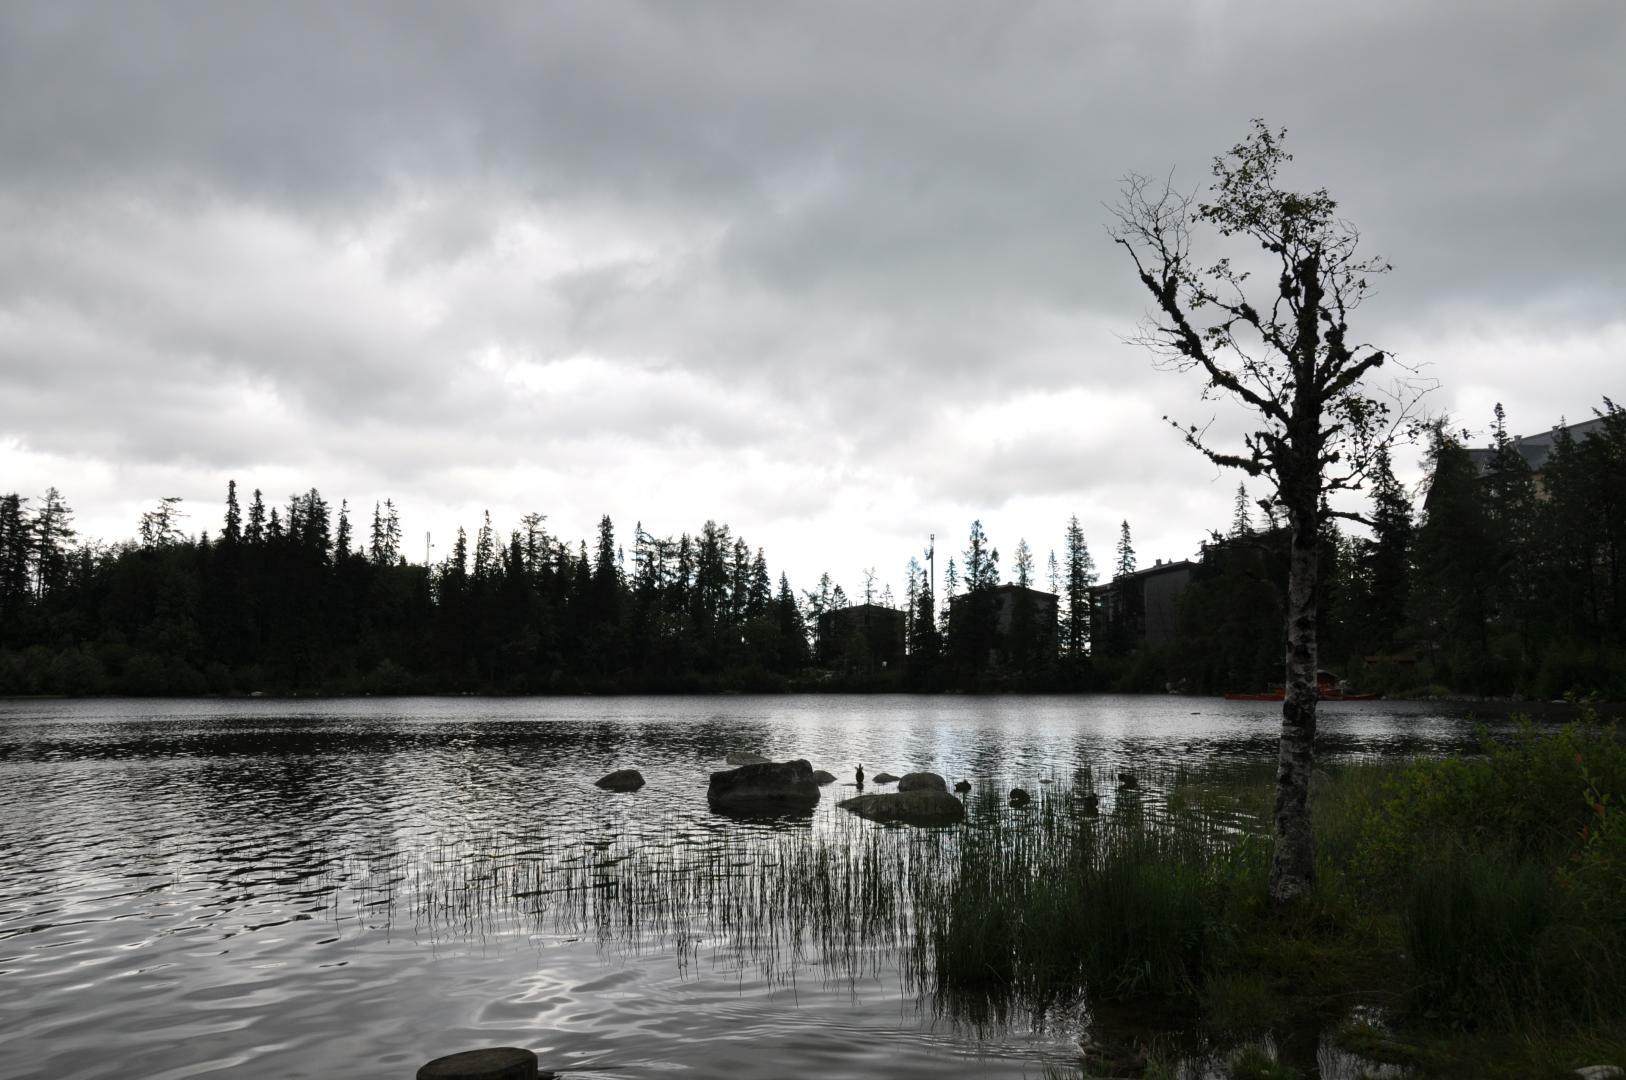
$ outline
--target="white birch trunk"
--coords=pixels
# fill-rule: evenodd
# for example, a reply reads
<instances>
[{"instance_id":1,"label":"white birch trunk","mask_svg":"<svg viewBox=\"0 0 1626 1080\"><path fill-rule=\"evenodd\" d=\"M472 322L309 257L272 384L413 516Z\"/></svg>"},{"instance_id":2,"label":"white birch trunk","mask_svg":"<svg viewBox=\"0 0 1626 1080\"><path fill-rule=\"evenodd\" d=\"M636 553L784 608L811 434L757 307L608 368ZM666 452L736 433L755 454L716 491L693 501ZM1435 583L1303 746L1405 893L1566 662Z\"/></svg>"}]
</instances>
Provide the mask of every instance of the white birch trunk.
<instances>
[{"instance_id":1,"label":"white birch trunk","mask_svg":"<svg viewBox=\"0 0 1626 1080\"><path fill-rule=\"evenodd\" d=\"M1289 904L1310 893L1314 876L1314 854L1310 804L1310 787L1316 730L1318 650L1316 632L1316 595L1319 547L1318 509L1313 495L1307 508L1293 509L1290 514L1292 532L1287 601L1286 676L1274 817L1275 841L1268 893L1275 904Z\"/></svg>"}]
</instances>

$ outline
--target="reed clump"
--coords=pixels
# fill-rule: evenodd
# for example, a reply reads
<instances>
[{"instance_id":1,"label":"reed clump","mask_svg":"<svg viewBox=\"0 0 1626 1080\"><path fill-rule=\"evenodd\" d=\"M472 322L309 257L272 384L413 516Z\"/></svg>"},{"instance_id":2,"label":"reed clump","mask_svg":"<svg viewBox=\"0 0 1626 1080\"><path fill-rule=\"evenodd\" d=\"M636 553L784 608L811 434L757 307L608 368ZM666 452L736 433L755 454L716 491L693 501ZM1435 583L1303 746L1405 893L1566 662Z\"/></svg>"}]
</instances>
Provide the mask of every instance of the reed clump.
<instances>
[{"instance_id":1,"label":"reed clump","mask_svg":"<svg viewBox=\"0 0 1626 1080\"><path fill-rule=\"evenodd\" d=\"M1554 732L1532 728L1469 759L1350 763L1314 780L1318 885L1298 910L1275 911L1266 903L1272 782L1268 767L1143 770L1134 788L1120 788L1110 772L1043 787L1029 807L1006 806L996 784L978 783L963 825L940 829L875 825L826 806L806 820L699 828L633 820L575 834L478 832L370 851L355 872L357 913L380 926L410 916L417 931L441 940L544 933L589 938L608 948L669 951L683 965L700 956L786 979L812 968L828 980L896 976L941 1014L972 1025L1069 1023L1109 1002L1130 1002L1187 1029L1248 1038L1287 1024L1334 1029L1355 1005L1379 1006L1402 1034L1388 1041L1411 1066L1446 1072L1466 1059L1483 1075L1523 1075L1623 1044L1609 1033L1626 1029L1626 825L1626 751L1613 729L1592 722ZM1494 1057L1464 1057L1468 1044L1498 1047Z\"/></svg>"}]
</instances>

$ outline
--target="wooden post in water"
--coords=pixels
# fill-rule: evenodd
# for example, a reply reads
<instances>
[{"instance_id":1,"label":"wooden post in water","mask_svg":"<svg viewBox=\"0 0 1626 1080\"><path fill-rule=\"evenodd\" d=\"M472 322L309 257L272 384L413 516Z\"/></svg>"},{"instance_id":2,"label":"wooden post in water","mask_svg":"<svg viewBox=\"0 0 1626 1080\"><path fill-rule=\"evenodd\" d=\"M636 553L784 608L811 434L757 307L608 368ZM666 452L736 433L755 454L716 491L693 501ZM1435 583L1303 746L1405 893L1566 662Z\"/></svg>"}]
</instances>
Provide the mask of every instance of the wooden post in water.
<instances>
[{"instance_id":1,"label":"wooden post in water","mask_svg":"<svg viewBox=\"0 0 1626 1080\"><path fill-rule=\"evenodd\" d=\"M422 1066L416 1073L416 1080L538 1080L538 1058L531 1050L511 1047L494 1047L462 1052L438 1058Z\"/></svg>"}]
</instances>

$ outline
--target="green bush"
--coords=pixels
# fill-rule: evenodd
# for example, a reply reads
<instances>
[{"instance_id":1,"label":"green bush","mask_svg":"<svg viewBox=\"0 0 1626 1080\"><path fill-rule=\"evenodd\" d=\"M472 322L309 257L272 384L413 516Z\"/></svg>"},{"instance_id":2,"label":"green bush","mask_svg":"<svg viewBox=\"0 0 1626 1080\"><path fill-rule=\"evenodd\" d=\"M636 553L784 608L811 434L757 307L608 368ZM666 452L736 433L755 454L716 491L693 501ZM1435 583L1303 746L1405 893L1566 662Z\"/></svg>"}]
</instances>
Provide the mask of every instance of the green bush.
<instances>
[{"instance_id":1,"label":"green bush","mask_svg":"<svg viewBox=\"0 0 1626 1080\"><path fill-rule=\"evenodd\" d=\"M1599 725L1589 713L1584 722L1545 732L1526 721L1508 743L1489 742L1484 757L1411 762L1388 779L1380 805L1366 819L1356 850L1356 878L1369 893L1369 904L1396 903L1406 950L1416 976L1413 1005L1466 1026L1491 1018L1502 1023L1533 1015L1591 1021L1626 1010L1626 974L1619 957L1626 922L1626 834L1617 811L1626 777L1626 750L1613 726Z\"/></svg>"}]
</instances>

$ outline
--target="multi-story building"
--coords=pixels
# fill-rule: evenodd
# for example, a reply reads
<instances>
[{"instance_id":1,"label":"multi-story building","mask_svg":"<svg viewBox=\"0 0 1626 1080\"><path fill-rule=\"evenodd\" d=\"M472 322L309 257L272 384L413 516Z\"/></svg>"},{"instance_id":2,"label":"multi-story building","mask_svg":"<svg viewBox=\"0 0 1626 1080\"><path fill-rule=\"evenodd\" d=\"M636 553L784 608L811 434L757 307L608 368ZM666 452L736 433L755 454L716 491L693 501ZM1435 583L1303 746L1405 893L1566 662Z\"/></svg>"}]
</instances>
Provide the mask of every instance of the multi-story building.
<instances>
[{"instance_id":1,"label":"multi-story building","mask_svg":"<svg viewBox=\"0 0 1626 1080\"><path fill-rule=\"evenodd\" d=\"M1196 564L1188 560L1168 561L1159 560L1155 565L1092 587L1090 591L1092 614L1092 648L1099 652L1130 652L1143 645L1158 647L1172 643L1178 633L1178 599L1189 584Z\"/></svg>"},{"instance_id":2,"label":"multi-story building","mask_svg":"<svg viewBox=\"0 0 1626 1080\"><path fill-rule=\"evenodd\" d=\"M815 653L817 663L824 667L856 667L865 670L877 670L896 666L904 660L906 617L903 611L871 603L863 603L822 612L817 619Z\"/></svg>"}]
</instances>

